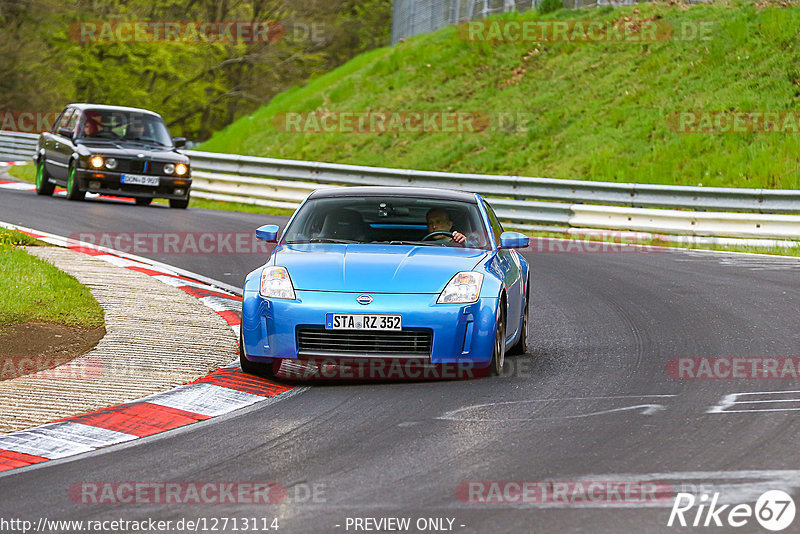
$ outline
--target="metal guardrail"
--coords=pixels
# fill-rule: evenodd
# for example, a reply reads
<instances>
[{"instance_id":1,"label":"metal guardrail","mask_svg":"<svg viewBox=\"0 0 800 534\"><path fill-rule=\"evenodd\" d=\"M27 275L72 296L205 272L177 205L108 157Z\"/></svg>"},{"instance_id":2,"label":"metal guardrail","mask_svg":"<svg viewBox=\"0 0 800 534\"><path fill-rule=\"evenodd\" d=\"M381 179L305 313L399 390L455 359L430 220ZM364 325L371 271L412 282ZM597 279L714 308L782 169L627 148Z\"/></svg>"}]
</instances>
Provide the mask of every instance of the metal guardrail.
<instances>
[{"instance_id":1,"label":"metal guardrail","mask_svg":"<svg viewBox=\"0 0 800 534\"><path fill-rule=\"evenodd\" d=\"M38 134L34 134L18 132L0 131L0 160L5 159L17 159L21 161L30 160L34 153L36 148L39 136Z\"/></svg>"},{"instance_id":2,"label":"metal guardrail","mask_svg":"<svg viewBox=\"0 0 800 534\"><path fill-rule=\"evenodd\" d=\"M267 158L186 150L192 162L192 193L195 197L293 209L312 191L322 186L381 185L432 187L473 191L490 198L500 220L518 225L551 225L728 237L770 237L800 239L800 190L782 190L697 187L583 181L528 177L446 173ZM0 131L0 154L14 154L23 160L32 157L36 144L36 135Z\"/></svg>"},{"instance_id":3,"label":"metal guardrail","mask_svg":"<svg viewBox=\"0 0 800 534\"><path fill-rule=\"evenodd\" d=\"M584 203L636 207L648 207L764 213L800 213L800 191L785 190L724 188L600 182L498 175L464 174L384 168L278 159L193 151L185 151L192 160L193 169L202 171L208 179L214 175L233 175L268 178L286 181L313 182L319 184L420 186L474 191L485 196L557 201L578 204Z\"/></svg>"}]
</instances>

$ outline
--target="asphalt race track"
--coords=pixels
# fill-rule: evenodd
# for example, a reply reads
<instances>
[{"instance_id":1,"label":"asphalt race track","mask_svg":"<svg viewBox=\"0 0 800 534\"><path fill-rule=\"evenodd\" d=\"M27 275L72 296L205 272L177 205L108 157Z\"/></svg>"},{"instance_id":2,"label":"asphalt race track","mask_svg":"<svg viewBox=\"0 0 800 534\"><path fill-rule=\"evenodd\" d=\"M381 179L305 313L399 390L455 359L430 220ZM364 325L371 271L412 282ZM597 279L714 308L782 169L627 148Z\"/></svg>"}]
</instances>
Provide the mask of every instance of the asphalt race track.
<instances>
[{"instance_id":1,"label":"asphalt race track","mask_svg":"<svg viewBox=\"0 0 800 534\"><path fill-rule=\"evenodd\" d=\"M597 533L709 531L701 527L667 527L674 492L720 493L719 502L752 504L767 489L780 489L800 497L799 389L796 379L673 379L667 371L668 360L681 357L800 357L800 261L680 251L622 253L617 250L602 252L526 252L532 267L530 354L506 359L506 377L464 381L317 385L274 404L250 408L129 444L0 475L0 516L34 520L193 519L278 518L281 532L355 532L355 518L410 518L412 528L421 517L444 520L440 530L469 533L522 532L576 532ZM183 211L99 201L71 202L22 191L0 190L0 220L63 235L79 232L251 232L258 226L286 218L193 209ZM277 505L219 504L85 504L69 496L73 484L124 481L155 482L278 482L287 488L287 500ZM591 483L656 481L670 490L661 502L613 499L577 502L552 497L545 502L475 502L463 490L470 481L561 481ZM240 287L245 274L264 261L261 254L141 254ZM754 518L736 532L766 532ZM694 520L696 507L685 518Z\"/></svg>"}]
</instances>

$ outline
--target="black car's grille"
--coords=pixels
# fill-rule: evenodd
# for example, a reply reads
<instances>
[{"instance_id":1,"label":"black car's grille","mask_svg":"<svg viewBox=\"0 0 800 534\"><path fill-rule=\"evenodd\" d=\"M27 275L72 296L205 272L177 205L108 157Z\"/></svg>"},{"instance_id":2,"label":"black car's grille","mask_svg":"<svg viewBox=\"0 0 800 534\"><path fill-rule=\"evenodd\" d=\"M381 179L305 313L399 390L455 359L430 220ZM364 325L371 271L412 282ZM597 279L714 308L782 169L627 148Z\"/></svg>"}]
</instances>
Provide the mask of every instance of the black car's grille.
<instances>
[{"instance_id":1,"label":"black car's grille","mask_svg":"<svg viewBox=\"0 0 800 534\"><path fill-rule=\"evenodd\" d=\"M144 171L144 167L146 162L143 160L130 160L127 162L128 172L143 173Z\"/></svg>"},{"instance_id":2,"label":"black car's grille","mask_svg":"<svg viewBox=\"0 0 800 534\"><path fill-rule=\"evenodd\" d=\"M429 356L431 352L432 338L432 331L423 329L394 331L345 330L329 330L319 327L299 327L297 331L298 356L315 356Z\"/></svg>"},{"instance_id":3,"label":"black car's grille","mask_svg":"<svg viewBox=\"0 0 800 534\"><path fill-rule=\"evenodd\" d=\"M117 170L121 172L126 172L142 174L147 174L160 175L164 174L164 162L155 162L142 159L137 159L135 160L123 160L119 161Z\"/></svg>"}]
</instances>

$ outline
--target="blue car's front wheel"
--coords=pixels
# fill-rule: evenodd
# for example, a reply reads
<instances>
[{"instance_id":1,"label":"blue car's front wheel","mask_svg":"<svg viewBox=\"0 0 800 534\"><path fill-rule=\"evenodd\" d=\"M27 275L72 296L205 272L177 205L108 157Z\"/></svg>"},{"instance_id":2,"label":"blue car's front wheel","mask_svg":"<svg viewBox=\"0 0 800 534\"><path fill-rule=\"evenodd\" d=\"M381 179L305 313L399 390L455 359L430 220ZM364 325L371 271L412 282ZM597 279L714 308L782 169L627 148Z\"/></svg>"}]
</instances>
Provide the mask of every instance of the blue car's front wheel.
<instances>
[{"instance_id":1,"label":"blue car's front wheel","mask_svg":"<svg viewBox=\"0 0 800 534\"><path fill-rule=\"evenodd\" d=\"M239 350L240 360L240 364L242 371L246 373L270 377L274 377L274 363L277 362L266 363L252 362L246 358L244 346L243 335L240 330Z\"/></svg>"},{"instance_id":2,"label":"blue car's front wheel","mask_svg":"<svg viewBox=\"0 0 800 534\"><path fill-rule=\"evenodd\" d=\"M502 312L499 312L496 324L496 328L494 346L490 370L491 374L496 376L502 374L505 356L505 324Z\"/></svg>"}]
</instances>

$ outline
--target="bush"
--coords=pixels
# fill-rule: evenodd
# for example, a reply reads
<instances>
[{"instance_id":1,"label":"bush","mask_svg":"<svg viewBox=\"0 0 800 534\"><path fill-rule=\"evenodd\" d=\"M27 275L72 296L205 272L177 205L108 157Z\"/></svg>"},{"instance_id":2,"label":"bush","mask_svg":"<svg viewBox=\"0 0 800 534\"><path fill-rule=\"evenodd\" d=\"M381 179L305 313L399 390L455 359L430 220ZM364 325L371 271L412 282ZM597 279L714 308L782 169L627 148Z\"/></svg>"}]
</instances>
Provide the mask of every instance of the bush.
<instances>
[{"instance_id":1,"label":"bush","mask_svg":"<svg viewBox=\"0 0 800 534\"><path fill-rule=\"evenodd\" d=\"M541 0L537 7L537 11L541 14L544 14L556 11L563 8L562 0Z\"/></svg>"}]
</instances>

